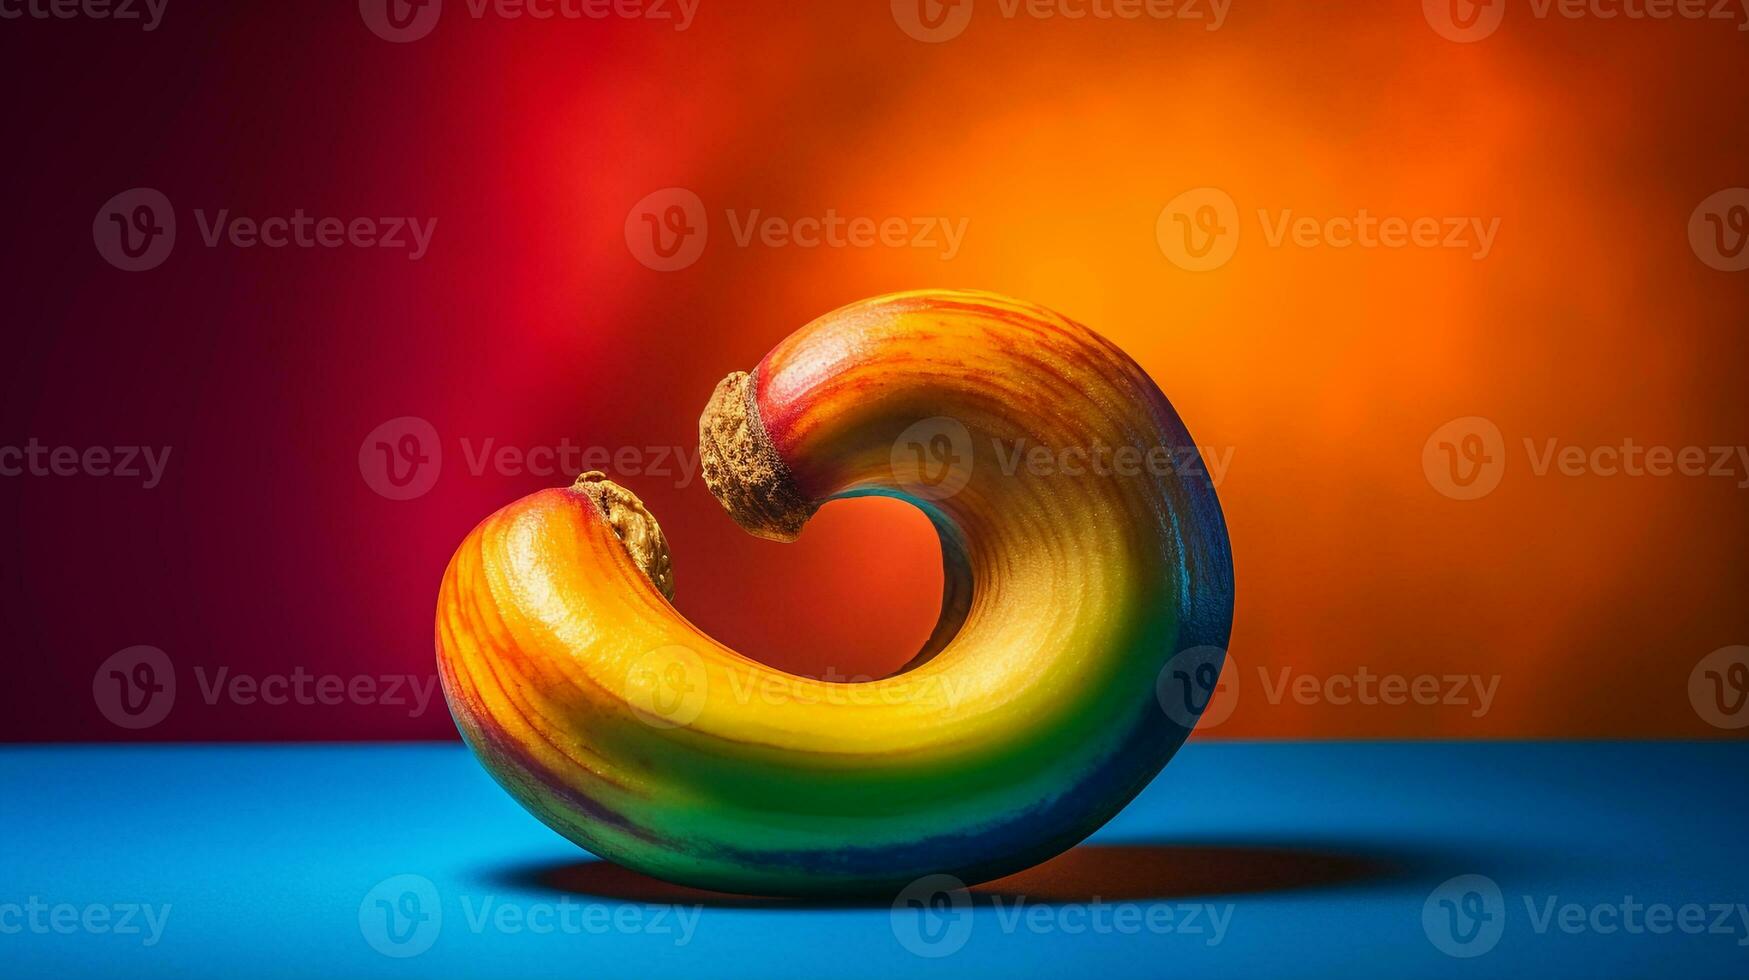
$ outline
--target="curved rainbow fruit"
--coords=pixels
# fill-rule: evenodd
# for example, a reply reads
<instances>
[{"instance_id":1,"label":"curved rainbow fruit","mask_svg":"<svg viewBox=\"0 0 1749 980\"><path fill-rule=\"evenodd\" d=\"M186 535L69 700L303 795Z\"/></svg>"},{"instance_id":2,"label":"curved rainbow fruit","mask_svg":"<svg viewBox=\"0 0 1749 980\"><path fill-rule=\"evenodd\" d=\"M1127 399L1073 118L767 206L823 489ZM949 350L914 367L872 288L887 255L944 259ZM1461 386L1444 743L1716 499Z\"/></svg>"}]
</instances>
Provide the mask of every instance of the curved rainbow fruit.
<instances>
[{"instance_id":1,"label":"curved rainbow fruit","mask_svg":"<svg viewBox=\"0 0 1749 980\"><path fill-rule=\"evenodd\" d=\"M933 291L879 297L829 313L783 341L749 374L733 374L720 385L699 425L706 481L735 519L756 534L789 540L824 500L879 493L914 501L939 528L946 572L942 618L921 655L896 676L856 685L805 679L769 668L714 641L674 610L666 543L654 520L631 494L595 473L505 506L468 534L448 566L438 599L437 644L443 688L461 732L489 772L525 807L562 835L602 857L670 881L732 892L787 895L890 892L925 874L950 873L971 884L1015 872L1072 847L1115 814L1165 765L1189 732L1155 698L1162 669L1178 651L1227 645L1233 597L1230 551L1218 502L1183 426L1152 380L1113 344L1051 311L988 294ZM1177 449L1177 466L1148 465Z\"/></svg>"}]
</instances>

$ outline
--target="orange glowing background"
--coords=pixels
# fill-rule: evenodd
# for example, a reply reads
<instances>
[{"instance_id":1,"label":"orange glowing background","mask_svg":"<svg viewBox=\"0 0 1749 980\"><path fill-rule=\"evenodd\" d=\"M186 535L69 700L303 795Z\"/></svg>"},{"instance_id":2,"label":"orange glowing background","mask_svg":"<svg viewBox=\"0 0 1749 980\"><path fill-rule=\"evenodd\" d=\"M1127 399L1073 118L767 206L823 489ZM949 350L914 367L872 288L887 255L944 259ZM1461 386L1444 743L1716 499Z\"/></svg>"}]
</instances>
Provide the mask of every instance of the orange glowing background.
<instances>
[{"instance_id":1,"label":"orange glowing background","mask_svg":"<svg viewBox=\"0 0 1749 980\"><path fill-rule=\"evenodd\" d=\"M343 126L309 110L314 96L237 56L206 70L183 112L231 119L250 85L253 111L290 135L247 152L221 140L199 143L233 168L194 189L119 168L66 211L77 239L103 196L154 179L191 206L262 199L284 207L327 195L345 209L427 208L444 220L431 257L419 265L337 255L330 279L257 287L236 315L296 365L297 391L322 392L319 408L281 399L235 427L276 426L289 451L258 457L273 527L250 523L266 578L225 593L227 534L209 525L177 567L221 590L207 605L265 619L288 590L312 597L308 614L260 639L275 660L429 671L431 608L443 563L471 525L504 502L560 480L468 471L457 441L688 448L711 387L816 315L869 295L931 285L995 290L1051 306L1114 339L1150 372L1215 460L1236 562L1235 711L1210 737L1728 737L1690 699L1691 672L1713 650L1749 642L1749 458L1725 476L1537 475L1527 446L1737 446L1749 441L1742 373L1749 354L1749 273L1710 268L1688 238L1697 204L1749 178L1749 35L1738 21L1541 16L1512 0L1496 32L1468 44L1442 37L1419 0L1331 5L1232 0L1217 31L1204 19L1042 19L977 0L962 34L934 44L907 35L903 2L703 1L686 31L656 22L473 19L453 0L430 38L395 46L370 35L347 8L321 15L261 12L246 32L320 57ZM614 473L656 512L672 540L680 610L731 645L800 673L879 674L908 660L934 620L940 577L928 523L899 503L867 500L829 505L792 546L751 540L727 519L701 482ZM960 248L740 246L731 224L759 216L938 217L965 222ZM1498 220L1487 256L1464 249L1272 245L1272 220L1356 216ZM385 418L427 418L444 437L445 476L418 501L384 501L358 479L357 441ZM1478 675L1496 685L1489 705L1357 705L1268 693L1285 676L1342 677ZM648 194L690 189L707 209L709 242L695 263L668 273L643 266L627 245L628 213ZM1219 269L1187 272L1162 249L1156 230L1167 203L1193 188L1219 188L1237 207L1237 249ZM1451 499L1424 468L1424 446L1441 425L1476 415L1498 427L1506 460L1498 488L1477 500ZM277 188L239 176L308 145L341 162L358 193ZM197 636L200 613L152 619L159 632L83 634L66 686L88 685L91 664L122 644ZM450 736L448 718L372 719L312 737ZM215 328L213 361L233 365L239 338ZM152 281L157 289L207 259L199 248ZM370 542L336 562L318 541ZM112 573L149 580L151 562Z\"/></svg>"},{"instance_id":2,"label":"orange glowing background","mask_svg":"<svg viewBox=\"0 0 1749 980\"><path fill-rule=\"evenodd\" d=\"M1705 653L1749 640L1746 469L1731 477L1536 476L1526 444L1603 445L1733 446L1746 440L1742 373L1749 277L1704 266L1686 241L1691 210L1715 190L1749 183L1749 103L1724 95L1749 90L1749 40L1730 23L1536 20L1516 8L1493 36L1471 44L1441 38L1416 3L1320 6L1236 3L1218 32L1179 22L1009 19L982 0L963 35L941 44L917 43L865 4L771 5L701 18L697 36L644 51L644 78L691 77L683 92L653 81L634 110L667 121L660 138L628 148L628 180L601 191L600 239L580 261L625 264L614 208L669 184L693 189L711 210L711 243L697 265L677 273L625 272L646 291L621 356L632 374L668 372L659 399L682 432L717 373L750 364L789 328L855 297L919 285L971 285L1035 299L1096 327L1152 372L1202 444L1230 457L1220 489L1234 545L1239 597L1233 647L1240 697L1218 737L1674 736L1715 734L1689 704L1689 673ZM879 671L906 658L934 612L933 544L925 523L896 504L831 506L795 547L743 542L693 492L673 530L683 609L716 632L787 667ZM920 249L733 248L724 208L783 215L960 216L968 221L964 247L950 262ZM1350 216L1498 218L1491 251L1273 246L1258 215ZM1498 676L1492 705L1364 706L1265 694L1289 672L1325 678L1372 673ZM1182 271L1156 245L1156 217L1181 191L1217 186L1236 202L1242 227L1232 261L1211 272ZM1448 419L1485 416L1502 431L1508 460L1497 491L1469 502L1438 493L1423 470L1423 443ZM717 43L738 53L731 61L698 60ZM646 340L680 333L682 353Z\"/></svg>"}]
</instances>

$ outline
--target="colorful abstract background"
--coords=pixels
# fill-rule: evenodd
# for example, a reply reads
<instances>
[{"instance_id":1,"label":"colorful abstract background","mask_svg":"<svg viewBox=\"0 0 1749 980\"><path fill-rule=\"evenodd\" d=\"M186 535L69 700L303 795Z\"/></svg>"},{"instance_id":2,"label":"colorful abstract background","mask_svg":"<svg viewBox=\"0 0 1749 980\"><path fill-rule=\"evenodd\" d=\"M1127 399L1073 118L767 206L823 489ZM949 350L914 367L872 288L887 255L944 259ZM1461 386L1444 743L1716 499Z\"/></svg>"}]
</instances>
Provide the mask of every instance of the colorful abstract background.
<instances>
[{"instance_id":1,"label":"colorful abstract background","mask_svg":"<svg viewBox=\"0 0 1749 980\"><path fill-rule=\"evenodd\" d=\"M528 472L556 448L592 446L660 518L673 546L680 611L723 640L793 672L850 678L896 669L928 634L939 600L938 548L922 515L895 501L835 502L790 546L754 540L729 521L696 474L696 419L715 383L815 316L870 294L938 285L996 290L1051 306L1111 337L1151 372L1185 420L1218 478L1238 570L1229 717L1201 734L1217 738L1732 737L1692 684L1703 657L1749 641L1749 473L1743 368L1749 356L1749 272L1730 271L1749 183L1749 20L1569 16L1530 4L1180 2L1173 17L1096 15L1146 6L1085 0L1086 17L1036 17L1027 3L672 1L638 16L534 18L523 6L427 5L401 34L366 3L184 5L171 0L153 31L119 21L0 21L9 230L0 240L8 307L0 445L169 448L161 480L26 472L0 478L9 677L0 687L0 741L454 739L445 709L358 699L298 707L207 696L222 677L432 678L435 588L450 553L471 526L500 505L572 474ZM427 250L209 245L201 231L219 215L436 220ZM112 724L97 690L100 664L137 644L161 649L175 669L175 708L145 730ZM176 212L175 248L156 269L123 272L101 253L102 209L134 187L159 190ZM943 220L964 239L816 245L743 231L754 218ZM1455 246L1351 244L1326 221L1364 215L1494 229ZM1363 703L1342 693L1364 677L1473 679L1489 702ZM427 422L422 494L385 494L371 439ZM1631 476L1596 448L1703 448L1707 473ZM697 257L668 271L637 235L689 197ZM1172 236L1190 227L1221 236L1227 259L1199 272ZM1488 493L1458 467L1488 465Z\"/></svg>"}]
</instances>

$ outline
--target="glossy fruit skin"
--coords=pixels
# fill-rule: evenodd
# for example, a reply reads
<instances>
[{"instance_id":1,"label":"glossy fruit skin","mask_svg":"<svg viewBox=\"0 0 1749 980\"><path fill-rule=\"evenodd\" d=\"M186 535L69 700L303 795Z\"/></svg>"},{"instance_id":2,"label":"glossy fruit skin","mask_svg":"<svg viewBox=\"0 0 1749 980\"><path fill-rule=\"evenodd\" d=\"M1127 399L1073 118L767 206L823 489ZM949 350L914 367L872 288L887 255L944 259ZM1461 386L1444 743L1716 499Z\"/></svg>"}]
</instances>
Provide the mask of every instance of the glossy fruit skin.
<instances>
[{"instance_id":1,"label":"glossy fruit skin","mask_svg":"<svg viewBox=\"0 0 1749 980\"><path fill-rule=\"evenodd\" d=\"M855 686L800 678L766 667L723 646L682 618L632 560L591 497L575 489L545 490L508 505L477 526L459 546L440 587L436 640L443 688L461 733L488 770L525 807L568 839L605 858L670 881L731 892L774 895L889 894L925 874L948 873L970 884L1018 871L1073 846L1112 817L1162 769L1189 733L1155 697L1162 669L1179 650L1226 647L1233 609L1232 559L1220 506L1188 433L1153 381L1113 344L1054 312L990 294L934 291L882 296L829 313L780 342L745 382L763 436L808 504L865 493L898 496L921 506L941 532L947 583L942 623L921 657L899 675ZM1103 449L1171 450L1173 466L1089 474L1084 463Z\"/></svg>"}]
</instances>

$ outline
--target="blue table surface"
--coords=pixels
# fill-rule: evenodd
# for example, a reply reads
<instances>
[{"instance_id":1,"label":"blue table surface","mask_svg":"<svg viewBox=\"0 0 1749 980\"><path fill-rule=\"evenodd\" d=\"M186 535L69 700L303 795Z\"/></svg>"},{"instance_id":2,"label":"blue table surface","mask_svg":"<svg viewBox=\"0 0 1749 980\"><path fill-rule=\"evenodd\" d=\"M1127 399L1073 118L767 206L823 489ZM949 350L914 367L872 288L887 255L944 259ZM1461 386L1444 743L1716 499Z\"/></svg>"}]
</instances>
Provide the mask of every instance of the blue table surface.
<instances>
[{"instance_id":1,"label":"blue table surface","mask_svg":"<svg viewBox=\"0 0 1749 980\"><path fill-rule=\"evenodd\" d=\"M24 977L455 976L578 977L829 976L1334 976L1749 977L1749 743L1196 743L1187 747L1141 797L1087 843L1054 862L994 885L894 902L797 903L739 899L676 888L603 864L547 830L500 792L460 745L5 747L0 760L0 975Z\"/></svg>"}]
</instances>

